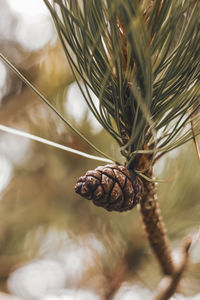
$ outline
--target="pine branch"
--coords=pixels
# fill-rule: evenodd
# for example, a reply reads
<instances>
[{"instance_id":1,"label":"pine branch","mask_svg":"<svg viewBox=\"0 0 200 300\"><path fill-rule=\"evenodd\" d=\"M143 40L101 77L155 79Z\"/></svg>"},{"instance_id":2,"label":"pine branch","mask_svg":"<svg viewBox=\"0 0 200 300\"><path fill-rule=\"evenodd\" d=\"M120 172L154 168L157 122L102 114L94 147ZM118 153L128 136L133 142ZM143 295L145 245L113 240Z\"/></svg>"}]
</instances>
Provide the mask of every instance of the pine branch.
<instances>
[{"instance_id":1,"label":"pine branch","mask_svg":"<svg viewBox=\"0 0 200 300\"><path fill-rule=\"evenodd\" d=\"M67 58L77 80L79 82L81 78L86 88L87 93L82 92L89 107L97 119L118 143L123 148L122 153L128 161L133 158L135 152L142 151L144 144L148 144L155 154L154 159L181 145L192 139L192 131L187 129L188 120L187 116L191 108L197 105L196 110L200 105L197 100L200 92L199 78L200 74L200 39L199 20L200 2L192 0L184 1L161 0L151 1L100 1L94 0L88 1L82 0L82 7L77 0L72 1L56 0L53 7L48 0L44 0L51 13ZM89 92L93 91L99 100L99 110L95 107ZM195 118L195 125L199 122L199 116Z\"/></svg>"},{"instance_id":2,"label":"pine branch","mask_svg":"<svg viewBox=\"0 0 200 300\"><path fill-rule=\"evenodd\" d=\"M145 186L143 198L140 204L140 209L145 227L145 230L151 246L160 264L162 270L164 274L168 275L172 275L174 272L174 266L172 258L171 251L168 238L167 238L165 226L161 216L157 198L156 188L154 183L148 182L146 181L144 185Z\"/></svg>"},{"instance_id":3,"label":"pine branch","mask_svg":"<svg viewBox=\"0 0 200 300\"><path fill-rule=\"evenodd\" d=\"M144 179L143 181L144 187L144 192L143 197L139 204L140 211L142 215L144 225L148 240L155 255L156 256L162 270L163 274L168 275L172 275L174 272L174 265L168 238L166 234L165 224L162 219L157 196L156 183L148 181ZM152 178L153 174L152 173L152 167L148 167L152 156L144 154L139 157L137 164L138 169L143 170L148 170L144 173L148 178Z\"/></svg>"},{"instance_id":4,"label":"pine branch","mask_svg":"<svg viewBox=\"0 0 200 300\"><path fill-rule=\"evenodd\" d=\"M199 19L200 5L199 1L169 0L141 1L83 0L80 5L79 0L54 0L56 5L52 6L48 0L44 0L51 13L61 42L67 58L77 80L82 79L87 92L84 96L89 107L97 119L118 143L127 161L128 170L124 169L121 175L121 166L102 167L92 171L94 186L88 173L76 184L76 191L87 198L93 200L96 205L104 207L109 210L123 211L127 200L131 202L125 190L128 186L127 180L134 174L134 181L129 186L129 190L144 190L140 205L143 220L150 244L159 262L164 274L171 276L172 280L159 299L166 299L173 294L182 275L185 264L177 272L171 255L171 251L158 205L155 184L151 182L153 178L152 169L153 165L161 156L187 142L200 133L198 125L199 119L197 112L200 106L199 100L200 86L199 82L200 70L200 23ZM90 95L90 89L99 98L99 110L95 108ZM143 179L143 187L134 171L142 172L147 179ZM126 172L126 184L120 185L118 175L122 178ZM105 174L113 184L107 187L104 178ZM134 205L138 202L133 195ZM130 205L126 209L134 206Z\"/></svg>"},{"instance_id":5,"label":"pine branch","mask_svg":"<svg viewBox=\"0 0 200 300\"><path fill-rule=\"evenodd\" d=\"M167 300L171 298L175 292L185 270L187 266L189 255L189 250L193 239L189 238L185 240L183 247L182 259L181 263L177 266L175 268L174 274L170 276L164 278L160 283L158 287L157 295L152 299L155 300Z\"/></svg>"}]
</instances>

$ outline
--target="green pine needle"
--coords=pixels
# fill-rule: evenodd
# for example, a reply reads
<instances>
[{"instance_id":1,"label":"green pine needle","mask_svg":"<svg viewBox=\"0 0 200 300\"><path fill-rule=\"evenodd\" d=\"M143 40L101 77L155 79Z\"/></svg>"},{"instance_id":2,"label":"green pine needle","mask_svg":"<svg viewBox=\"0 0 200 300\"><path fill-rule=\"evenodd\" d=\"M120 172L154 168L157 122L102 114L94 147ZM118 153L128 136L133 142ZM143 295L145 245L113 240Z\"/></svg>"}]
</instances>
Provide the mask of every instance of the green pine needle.
<instances>
[{"instance_id":1,"label":"green pine needle","mask_svg":"<svg viewBox=\"0 0 200 300\"><path fill-rule=\"evenodd\" d=\"M94 145L80 132L68 121L64 118L60 112L56 110L56 108L37 90L19 71L1 52L0 54L0 59L5 63L11 68L13 72L15 72L18 77L21 78L26 85L32 89L34 93L42 99L42 101L50 107L66 125L72 130L82 139L92 148L98 153L109 160L110 161L115 161L111 157L100 150Z\"/></svg>"},{"instance_id":2,"label":"green pine needle","mask_svg":"<svg viewBox=\"0 0 200 300\"><path fill-rule=\"evenodd\" d=\"M200 59L200 3L196 0L179 0L175 1L171 0L162 1L158 0L151 1L109 0L54 0L52 5L49 0L44 0L51 14L68 61L78 82L83 81L87 92L84 96L90 109L101 124L112 136L118 143L122 150L122 154L127 158L129 165L136 154L143 153L144 145L149 147L149 152L154 153L154 161L167 152L185 143L193 138L192 131L188 124L192 119L195 135L200 133L198 112L200 105L199 99L200 87L199 83L200 69L199 63ZM96 108L90 95L90 90L99 98L99 109Z\"/></svg>"}]
</instances>

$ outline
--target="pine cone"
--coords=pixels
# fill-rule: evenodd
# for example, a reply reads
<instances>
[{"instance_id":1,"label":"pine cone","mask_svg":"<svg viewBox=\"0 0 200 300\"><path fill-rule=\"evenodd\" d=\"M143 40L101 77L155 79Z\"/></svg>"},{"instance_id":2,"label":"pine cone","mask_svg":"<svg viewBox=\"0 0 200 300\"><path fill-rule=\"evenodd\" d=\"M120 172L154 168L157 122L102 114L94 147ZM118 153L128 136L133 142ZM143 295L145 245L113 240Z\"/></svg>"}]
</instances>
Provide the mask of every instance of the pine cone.
<instances>
[{"instance_id":1,"label":"pine cone","mask_svg":"<svg viewBox=\"0 0 200 300\"><path fill-rule=\"evenodd\" d=\"M132 209L136 204L140 202L143 192L143 184L140 178L134 174L124 166L112 165L108 165L104 166L100 166L93 170L87 171L85 175L79 178L77 183L75 186L75 191L82 196L88 199L88 200L92 200L95 205L103 207L109 211L124 211Z\"/></svg>"}]
</instances>

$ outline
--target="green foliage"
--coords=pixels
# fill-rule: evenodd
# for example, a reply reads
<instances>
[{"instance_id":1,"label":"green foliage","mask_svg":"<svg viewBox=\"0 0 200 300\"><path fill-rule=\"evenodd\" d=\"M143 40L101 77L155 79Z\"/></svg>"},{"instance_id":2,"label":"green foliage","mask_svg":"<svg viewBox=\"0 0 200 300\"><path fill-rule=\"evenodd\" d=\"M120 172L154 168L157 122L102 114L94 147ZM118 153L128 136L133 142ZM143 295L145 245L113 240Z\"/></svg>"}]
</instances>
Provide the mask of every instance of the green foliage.
<instances>
[{"instance_id":1,"label":"green foliage","mask_svg":"<svg viewBox=\"0 0 200 300\"><path fill-rule=\"evenodd\" d=\"M0 59L11 68L11 70L31 89L32 89L35 94L41 98L41 99L60 119L73 131L83 140L92 148L98 153L106 158L106 162L112 162L113 160L112 158L105 153L103 152L99 149L92 143L78 130L59 112L55 106L48 101L44 95L40 93L36 87L32 85L28 79L23 76L17 68L1 53L0 54ZM6 130L5 128L3 129L4 126L1 126L1 130L7 131ZM71 149L71 150L76 152L76 150L75 149ZM103 158L100 158L100 160L103 160ZM13 129L10 129L10 133L12 130ZM88 154L85 153L86 157ZM9 130L9 128L6 129ZM20 134L23 135L23 133ZM36 139L37 141L37 136Z\"/></svg>"},{"instance_id":2,"label":"green foliage","mask_svg":"<svg viewBox=\"0 0 200 300\"><path fill-rule=\"evenodd\" d=\"M149 152L154 154L154 161L163 154L189 141L193 136L190 124L192 119L195 134L199 134L198 122L199 118L197 112L200 105L198 101L199 91L200 29L200 23L199 19L200 5L199 1L190 0L186 1L182 0L177 1L169 0L164 1L158 0L153 1L107 0L54 0L52 5L49 0L44 0L52 15L65 53L86 101L90 109L101 124L119 144L123 154L130 163L137 153ZM99 109L94 104L91 91L99 98ZM84 82L85 89L81 88L80 79ZM148 146L148 150L144 150L144 145Z\"/></svg>"}]
</instances>

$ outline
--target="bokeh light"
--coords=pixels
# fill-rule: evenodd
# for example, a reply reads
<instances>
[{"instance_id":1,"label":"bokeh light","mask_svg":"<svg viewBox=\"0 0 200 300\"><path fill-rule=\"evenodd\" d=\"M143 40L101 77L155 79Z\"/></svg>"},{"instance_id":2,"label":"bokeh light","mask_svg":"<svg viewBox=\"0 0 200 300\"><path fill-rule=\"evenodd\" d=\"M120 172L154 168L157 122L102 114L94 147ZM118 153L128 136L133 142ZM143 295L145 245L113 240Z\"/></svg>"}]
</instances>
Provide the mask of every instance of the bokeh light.
<instances>
[{"instance_id":1,"label":"bokeh light","mask_svg":"<svg viewBox=\"0 0 200 300\"><path fill-rule=\"evenodd\" d=\"M75 82L70 85L67 93L67 97L65 107L66 111L71 118L78 124L79 124L84 121L84 120L87 116L87 119L90 123L94 134L99 132L103 129L101 125L96 119L92 113L89 109L87 104L76 82ZM96 96L90 91L90 93L95 104L97 111L98 109L98 104L99 102ZM83 85L81 85L82 90L86 93L86 91Z\"/></svg>"},{"instance_id":2,"label":"bokeh light","mask_svg":"<svg viewBox=\"0 0 200 300\"><path fill-rule=\"evenodd\" d=\"M0 155L0 186L0 196L1 194L1 193L8 184L11 178L12 172L12 165L8 159L3 155Z\"/></svg>"},{"instance_id":3,"label":"bokeh light","mask_svg":"<svg viewBox=\"0 0 200 300\"><path fill-rule=\"evenodd\" d=\"M151 299L152 297L152 292L149 290L141 286L137 285L132 285L134 286L124 284L119 290L116 294L114 298L114 300L134 300Z\"/></svg>"},{"instance_id":4,"label":"bokeh light","mask_svg":"<svg viewBox=\"0 0 200 300\"><path fill-rule=\"evenodd\" d=\"M30 1L22 0L7 0L14 14L18 16L18 23L15 29L15 40L21 44L25 48L30 51L35 51L44 47L47 43L51 41L55 41L55 37L56 37L54 28L51 20L50 15L43 1L41 0L28 0Z\"/></svg>"},{"instance_id":5,"label":"bokeh light","mask_svg":"<svg viewBox=\"0 0 200 300\"><path fill-rule=\"evenodd\" d=\"M9 159L11 163L15 165L19 165L24 162L25 157L27 157L29 153L30 142L31 141L25 138L20 138L14 135L1 133L1 137L0 150L2 154L3 154Z\"/></svg>"},{"instance_id":6,"label":"bokeh light","mask_svg":"<svg viewBox=\"0 0 200 300\"><path fill-rule=\"evenodd\" d=\"M9 289L14 295L27 299L29 299L41 297L47 293L49 293L55 289L59 289L65 286L65 280L64 271L60 263L54 260L46 259L42 260L37 260L26 265L20 268L13 273L8 281L8 285Z\"/></svg>"},{"instance_id":7,"label":"bokeh light","mask_svg":"<svg viewBox=\"0 0 200 300\"><path fill-rule=\"evenodd\" d=\"M44 47L47 43L51 41L51 39L54 41L53 35L54 31L52 25L52 24L49 18L45 18L44 20L38 19L29 20L26 18L17 26L16 33L16 39L22 46L28 50L36 51L37 50Z\"/></svg>"},{"instance_id":8,"label":"bokeh light","mask_svg":"<svg viewBox=\"0 0 200 300\"><path fill-rule=\"evenodd\" d=\"M10 6L15 12L16 13L21 14L23 18L25 16L30 18L34 18L48 15L48 11L43 1L44 0L7 0Z\"/></svg>"},{"instance_id":9,"label":"bokeh light","mask_svg":"<svg viewBox=\"0 0 200 300\"><path fill-rule=\"evenodd\" d=\"M0 61L0 93L1 91L1 90L5 84L6 80L6 77L7 73L5 65ZM1 98L1 93L0 95L0 100Z\"/></svg>"},{"instance_id":10,"label":"bokeh light","mask_svg":"<svg viewBox=\"0 0 200 300\"><path fill-rule=\"evenodd\" d=\"M47 295L41 299L38 300L101 300L101 297L99 296L95 293L91 291L87 290L79 289L80 290L70 289L60 290L57 294L51 295Z\"/></svg>"}]
</instances>

